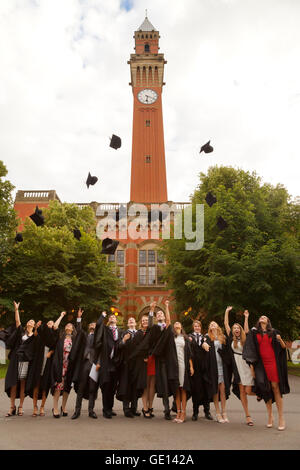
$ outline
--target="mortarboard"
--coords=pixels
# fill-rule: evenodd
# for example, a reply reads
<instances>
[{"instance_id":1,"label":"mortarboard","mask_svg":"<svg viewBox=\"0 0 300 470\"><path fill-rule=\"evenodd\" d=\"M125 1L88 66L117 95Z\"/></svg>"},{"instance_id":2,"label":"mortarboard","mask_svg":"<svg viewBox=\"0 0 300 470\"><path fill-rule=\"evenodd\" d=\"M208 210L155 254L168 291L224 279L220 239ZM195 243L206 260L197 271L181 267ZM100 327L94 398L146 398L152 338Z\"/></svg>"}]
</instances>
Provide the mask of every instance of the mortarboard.
<instances>
[{"instance_id":1,"label":"mortarboard","mask_svg":"<svg viewBox=\"0 0 300 470\"><path fill-rule=\"evenodd\" d=\"M78 240L80 240L81 236L81 233L79 229L74 229L73 231L74 237Z\"/></svg>"},{"instance_id":2,"label":"mortarboard","mask_svg":"<svg viewBox=\"0 0 300 470\"><path fill-rule=\"evenodd\" d=\"M87 187L89 188L90 185L94 185L98 180L99 179L95 176L91 176L90 172L89 172L86 182Z\"/></svg>"},{"instance_id":3,"label":"mortarboard","mask_svg":"<svg viewBox=\"0 0 300 470\"><path fill-rule=\"evenodd\" d=\"M220 215L217 220L217 226L222 230L228 227L228 224Z\"/></svg>"},{"instance_id":4,"label":"mortarboard","mask_svg":"<svg viewBox=\"0 0 300 470\"><path fill-rule=\"evenodd\" d=\"M121 138L113 134L111 139L110 146L111 147L115 149L117 149L121 147Z\"/></svg>"},{"instance_id":5,"label":"mortarboard","mask_svg":"<svg viewBox=\"0 0 300 470\"><path fill-rule=\"evenodd\" d=\"M39 209L37 205L36 208L36 209L34 214L30 215L30 217L34 223L38 226L40 226L44 225L44 217L42 215L42 210Z\"/></svg>"},{"instance_id":6,"label":"mortarboard","mask_svg":"<svg viewBox=\"0 0 300 470\"><path fill-rule=\"evenodd\" d=\"M205 198L205 200L209 206L210 207L212 207L213 204L217 202L217 200L215 196L210 192L208 192Z\"/></svg>"},{"instance_id":7,"label":"mortarboard","mask_svg":"<svg viewBox=\"0 0 300 470\"><path fill-rule=\"evenodd\" d=\"M116 250L119 243L118 241L113 240L109 238L107 238L102 241L102 249L101 253L104 254L114 254Z\"/></svg>"},{"instance_id":8,"label":"mortarboard","mask_svg":"<svg viewBox=\"0 0 300 470\"><path fill-rule=\"evenodd\" d=\"M204 153L209 153L213 152L213 148L210 144L210 139L207 143L202 146L199 153L202 153L200 152L204 151Z\"/></svg>"},{"instance_id":9,"label":"mortarboard","mask_svg":"<svg viewBox=\"0 0 300 470\"><path fill-rule=\"evenodd\" d=\"M17 233L15 239L16 242L23 242L23 238L22 233Z\"/></svg>"}]
</instances>

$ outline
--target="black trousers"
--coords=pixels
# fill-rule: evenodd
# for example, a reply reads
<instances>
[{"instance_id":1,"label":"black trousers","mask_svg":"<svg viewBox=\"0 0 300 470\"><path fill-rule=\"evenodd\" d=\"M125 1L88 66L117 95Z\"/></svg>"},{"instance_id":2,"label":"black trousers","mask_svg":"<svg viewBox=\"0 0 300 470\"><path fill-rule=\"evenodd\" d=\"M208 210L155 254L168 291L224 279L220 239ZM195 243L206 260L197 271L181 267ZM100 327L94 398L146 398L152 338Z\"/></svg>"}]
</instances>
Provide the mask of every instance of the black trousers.
<instances>
[{"instance_id":1,"label":"black trousers","mask_svg":"<svg viewBox=\"0 0 300 470\"><path fill-rule=\"evenodd\" d=\"M89 376L92 365L87 359L84 364L80 380L75 407L76 411L81 411L82 401L86 389L88 386L89 397L89 401L88 408L89 412L94 410L95 402L97 395L98 384L92 380Z\"/></svg>"},{"instance_id":2,"label":"black trousers","mask_svg":"<svg viewBox=\"0 0 300 470\"><path fill-rule=\"evenodd\" d=\"M114 403L114 396L116 391L117 381L117 375L116 371L110 371L109 374L109 380L102 385L101 389L102 393L103 411L105 413L109 413L112 411Z\"/></svg>"},{"instance_id":3,"label":"black trousers","mask_svg":"<svg viewBox=\"0 0 300 470\"><path fill-rule=\"evenodd\" d=\"M161 368L161 377L163 384L163 389L165 392L165 393L162 398L164 408L164 412L165 414L169 414L170 412L169 400L168 393L168 388L167 373L166 364L163 362L162 361Z\"/></svg>"}]
</instances>

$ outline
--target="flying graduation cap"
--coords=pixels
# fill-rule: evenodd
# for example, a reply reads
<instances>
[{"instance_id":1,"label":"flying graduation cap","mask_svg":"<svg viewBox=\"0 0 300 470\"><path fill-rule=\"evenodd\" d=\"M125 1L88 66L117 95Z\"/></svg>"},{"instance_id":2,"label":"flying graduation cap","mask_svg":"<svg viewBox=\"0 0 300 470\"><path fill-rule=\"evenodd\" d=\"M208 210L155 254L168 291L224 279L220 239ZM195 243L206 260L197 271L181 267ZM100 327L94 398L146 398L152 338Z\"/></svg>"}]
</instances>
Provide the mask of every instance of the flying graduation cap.
<instances>
[{"instance_id":1,"label":"flying graduation cap","mask_svg":"<svg viewBox=\"0 0 300 470\"><path fill-rule=\"evenodd\" d=\"M218 202L217 201L217 198L210 192L208 192L205 198L205 200L209 206L210 207L212 207L214 203Z\"/></svg>"},{"instance_id":2,"label":"flying graduation cap","mask_svg":"<svg viewBox=\"0 0 300 470\"><path fill-rule=\"evenodd\" d=\"M79 229L74 229L73 232L75 238L80 241L81 235L81 233Z\"/></svg>"},{"instance_id":3,"label":"flying graduation cap","mask_svg":"<svg viewBox=\"0 0 300 470\"><path fill-rule=\"evenodd\" d=\"M91 176L90 172L89 172L86 182L87 187L89 188L90 185L95 185L98 180L99 179L95 176Z\"/></svg>"},{"instance_id":4,"label":"flying graduation cap","mask_svg":"<svg viewBox=\"0 0 300 470\"><path fill-rule=\"evenodd\" d=\"M228 224L220 215L217 220L217 226L222 230L228 227Z\"/></svg>"},{"instance_id":5,"label":"flying graduation cap","mask_svg":"<svg viewBox=\"0 0 300 470\"><path fill-rule=\"evenodd\" d=\"M116 250L119 243L119 241L116 241L109 238L107 238L102 241L102 249L101 253L104 254L114 254Z\"/></svg>"},{"instance_id":6,"label":"flying graduation cap","mask_svg":"<svg viewBox=\"0 0 300 470\"><path fill-rule=\"evenodd\" d=\"M37 205L34 214L30 215L31 220L38 226L40 226L44 225L44 216L42 214L42 210L39 209Z\"/></svg>"},{"instance_id":7,"label":"flying graduation cap","mask_svg":"<svg viewBox=\"0 0 300 470\"><path fill-rule=\"evenodd\" d=\"M113 134L111 139L110 146L111 147L115 149L117 149L121 147L121 139L120 137Z\"/></svg>"},{"instance_id":8,"label":"flying graduation cap","mask_svg":"<svg viewBox=\"0 0 300 470\"><path fill-rule=\"evenodd\" d=\"M23 242L23 238L22 233L17 233L15 239L16 242Z\"/></svg>"},{"instance_id":9,"label":"flying graduation cap","mask_svg":"<svg viewBox=\"0 0 300 470\"><path fill-rule=\"evenodd\" d=\"M199 153L202 153L200 152L204 151L204 153L209 153L213 152L213 148L210 144L210 139L207 143L202 146Z\"/></svg>"}]
</instances>

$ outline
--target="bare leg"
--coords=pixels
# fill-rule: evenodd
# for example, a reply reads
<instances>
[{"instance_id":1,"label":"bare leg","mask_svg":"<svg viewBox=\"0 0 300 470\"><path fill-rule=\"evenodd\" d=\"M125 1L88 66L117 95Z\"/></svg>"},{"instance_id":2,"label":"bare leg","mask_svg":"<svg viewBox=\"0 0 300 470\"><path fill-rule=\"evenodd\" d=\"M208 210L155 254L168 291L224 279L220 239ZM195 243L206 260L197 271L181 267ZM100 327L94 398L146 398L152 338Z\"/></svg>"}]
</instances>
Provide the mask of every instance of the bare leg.
<instances>
[{"instance_id":1,"label":"bare leg","mask_svg":"<svg viewBox=\"0 0 300 470\"><path fill-rule=\"evenodd\" d=\"M37 415L38 407L38 399L39 389L39 385L38 385L34 388L33 395L33 416L35 416Z\"/></svg>"},{"instance_id":2,"label":"bare leg","mask_svg":"<svg viewBox=\"0 0 300 470\"><path fill-rule=\"evenodd\" d=\"M149 379L149 408L151 408L153 407L153 403L155 394L155 376L150 376Z\"/></svg>"},{"instance_id":3,"label":"bare leg","mask_svg":"<svg viewBox=\"0 0 300 470\"><path fill-rule=\"evenodd\" d=\"M58 403L60 395L60 390L56 390L54 391L53 400L53 411L55 415L58 415L59 413L58 407Z\"/></svg>"},{"instance_id":4,"label":"bare leg","mask_svg":"<svg viewBox=\"0 0 300 470\"><path fill-rule=\"evenodd\" d=\"M272 387L274 395L277 408L279 417L279 422L278 426L284 428L285 426L285 422L283 414L283 400L280 391L278 383L272 382Z\"/></svg>"},{"instance_id":5,"label":"bare leg","mask_svg":"<svg viewBox=\"0 0 300 470\"><path fill-rule=\"evenodd\" d=\"M272 427L273 423L272 406L272 399L270 399L266 404L268 416L268 422L267 427Z\"/></svg>"},{"instance_id":6,"label":"bare leg","mask_svg":"<svg viewBox=\"0 0 300 470\"><path fill-rule=\"evenodd\" d=\"M67 402L69 395L70 394L64 391L63 393L62 404L62 409L64 413L66 412L66 408Z\"/></svg>"},{"instance_id":7,"label":"bare leg","mask_svg":"<svg viewBox=\"0 0 300 470\"><path fill-rule=\"evenodd\" d=\"M12 387L11 386L10 395L10 410L7 416L9 416L14 412L15 408L15 403L16 395L17 385L16 385Z\"/></svg>"},{"instance_id":8,"label":"bare leg","mask_svg":"<svg viewBox=\"0 0 300 470\"><path fill-rule=\"evenodd\" d=\"M25 397L25 386L26 382L25 380L21 380L20 383L20 403L19 408L23 409L23 405Z\"/></svg>"},{"instance_id":9,"label":"bare leg","mask_svg":"<svg viewBox=\"0 0 300 470\"><path fill-rule=\"evenodd\" d=\"M187 400L186 391L182 388L180 389L181 397L182 408L181 418L181 422L184 422L186 417L186 408Z\"/></svg>"},{"instance_id":10,"label":"bare leg","mask_svg":"<svg viewBox=\"0 0 300 470\"><path fill-rule=\"evenodd\" d=\"M222 415L226 414L226 400L225 389L225 385L223 382L219 384L219 390L221 402Z\"/></svg>"},{"instance_id":11,"label":"bare leg","mask_svg":"<svg viewBox=\"0 0 300 470\"><path fill-rule=\"evenodd\" d=\"M44 390L42 393L42 400L40 408L40 416L44 416L45 412L44 414L44 409L47 397L46 393Z\"/></svg>"},{"instance_id":12,"label":"bare leg","mask_svg":"<svg viewBox=\"0 0 300 470\"><path fill-rule=\"evenodd\" d=\"M181 412L181 398L180 389L179 387L176 391L176 400L177 414L173 421L177 422L180 418Z\"/></svg>"},{"instance_id":13,"label":"bare leg","mask_svg":"<svg viewBox=\"0 0 300 470\"><path fill-rule=\"evenodd\" d=\"M143 406L144 411L147 411L148 409L148 388L146 388L143 393L142 398L141 396L142 400Z\"/></svg>"}]
</instances>

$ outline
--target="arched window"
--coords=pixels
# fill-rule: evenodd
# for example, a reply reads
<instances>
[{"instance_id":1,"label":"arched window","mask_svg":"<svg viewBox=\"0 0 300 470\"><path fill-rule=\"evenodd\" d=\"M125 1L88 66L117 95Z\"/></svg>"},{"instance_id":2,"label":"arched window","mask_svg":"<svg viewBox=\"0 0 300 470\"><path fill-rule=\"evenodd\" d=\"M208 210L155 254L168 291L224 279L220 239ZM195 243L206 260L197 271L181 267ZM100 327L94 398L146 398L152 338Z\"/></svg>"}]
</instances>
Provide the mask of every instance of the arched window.
<instances>
[{"instance_id":1,"label":"arched window","mask_svg":"<svg viewBox=\"0 0 300 470\"><path fill-rule=\"evenodd\" d=\"M150 51L150 46L147 42L144 47L144 51L145 53L149 53Z\"/></svg>"}]
</instances>

